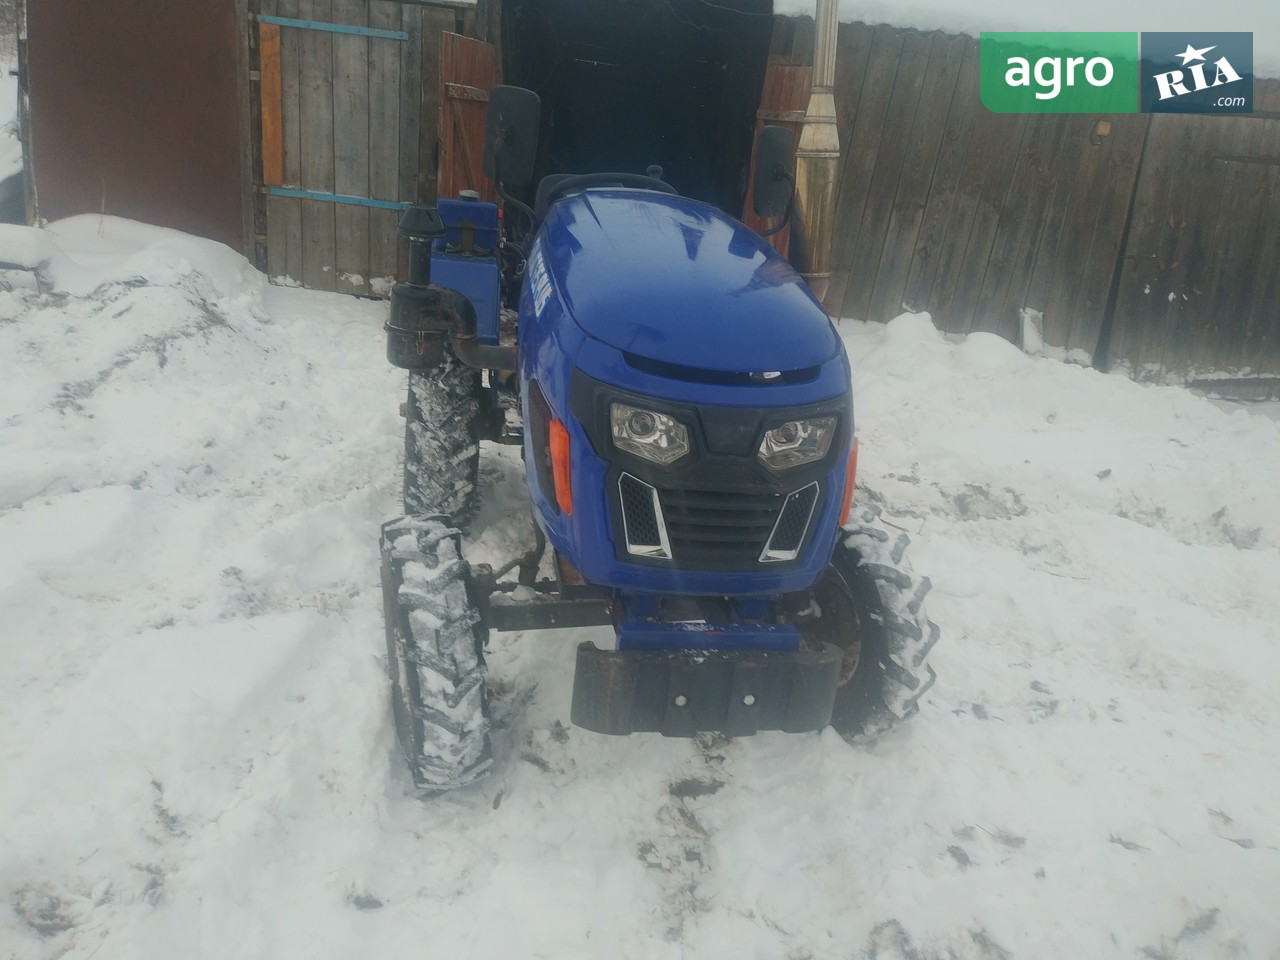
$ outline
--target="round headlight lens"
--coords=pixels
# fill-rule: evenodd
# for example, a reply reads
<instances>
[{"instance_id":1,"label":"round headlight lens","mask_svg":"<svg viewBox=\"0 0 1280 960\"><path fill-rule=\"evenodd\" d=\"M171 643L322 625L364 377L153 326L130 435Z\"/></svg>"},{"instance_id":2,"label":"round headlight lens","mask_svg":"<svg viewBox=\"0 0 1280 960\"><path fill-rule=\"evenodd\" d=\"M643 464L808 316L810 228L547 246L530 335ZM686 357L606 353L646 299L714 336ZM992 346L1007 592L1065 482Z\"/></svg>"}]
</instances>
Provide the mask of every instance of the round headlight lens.
<instances>
[{"instance_id":1,"label":"round headlight lens","mask_svg":"<svg viewBox=\"0 0 1280 960\"><path fill-rule=\"evenodd\" d=\"M801 420L789 421L767 431L761 443L758 453L759 460L771 470L776 472L820 460L827 455L836 429L837 418L832 416Z\"/></svg>"},{"instance_id":2,"label":"round headlight lens","mask_svg":"<svg viewBox=\"0 0 1280 960\"><path fill-rule=\"evenodd\" d=\"M615 402L611 404L610 413L612 439L616 448L663 466L673 463L690 452L688 432L685 426L668 415Z\"/></svg>"}]
</instances>

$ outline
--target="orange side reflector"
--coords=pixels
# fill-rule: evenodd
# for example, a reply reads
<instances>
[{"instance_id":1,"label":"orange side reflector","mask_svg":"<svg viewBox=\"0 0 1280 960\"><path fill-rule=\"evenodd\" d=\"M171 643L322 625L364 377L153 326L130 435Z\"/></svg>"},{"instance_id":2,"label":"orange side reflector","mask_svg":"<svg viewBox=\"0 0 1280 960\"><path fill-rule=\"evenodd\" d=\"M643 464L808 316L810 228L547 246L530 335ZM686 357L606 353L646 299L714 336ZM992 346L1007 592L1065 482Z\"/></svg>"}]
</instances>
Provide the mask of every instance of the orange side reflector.
<instances>
[{"instance_id":1,"label":"orange side reflector","mask_svg":"<svg viewBox=\"0 0 1280 960\"><path fill-rule=\"evenodd\" d=\"M553 472L556 500L561 512L566 515L572 515L572 495L570 465L570 437L564 424L559 419L552 419L549 428L549 443Z\"/></svg>"},{"instance_id":2,"label":"orange side reflector","mask_svg":"<svg viewBox=\"0 0 1280 960\"><path fill-rule=\"evenodd\" d=\"M853 440L848 460L847 469L843 493L843 503L839 522L842 527L847 524L850 516L857 468L858 440L856 436Z\"/></svg>"}]
</instances>

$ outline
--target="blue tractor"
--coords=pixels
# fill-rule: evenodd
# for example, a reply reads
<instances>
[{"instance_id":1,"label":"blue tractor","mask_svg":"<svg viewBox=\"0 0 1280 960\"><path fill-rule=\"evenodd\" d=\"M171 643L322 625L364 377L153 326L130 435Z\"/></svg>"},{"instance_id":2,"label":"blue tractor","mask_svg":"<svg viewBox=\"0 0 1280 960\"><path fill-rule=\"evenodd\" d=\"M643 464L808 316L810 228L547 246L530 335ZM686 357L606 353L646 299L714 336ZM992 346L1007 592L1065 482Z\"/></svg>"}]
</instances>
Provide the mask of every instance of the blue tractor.
<instances>
[{"instance_id":1,"label":"blue tractor","mask_svg":"<svg viewBox=\"0 0 1280 960\"><path fill-rule=\"evenodd\" d=\"M925 660L939 633L921 605L930 583L902 566L907 537L880 521L877 508L852 507L856 454L849 362L833 324L797 273L759 235L713 206L678 196L659 171L544 176L527 204L513 194L531 184L538 140L538 97L525 89L497 87L488 108L484 161L504 207L465 197L407 210L400 227L410 240L410 280L395 287L387 327L389 360L408 371L403 516L383 525L381 543L385 617L396 729L416 785L434 792L470 783L492 764L483 648L491 630L611 625L612 642L578 645L570 722L601 734L748 735L760 730L811 731L830 725L849 738L874 734L911 715L935 676ZM536 538L535 547L498 570L463 559L460 531L473 511L481 440L522 445ZM786 222L794 190L789 131L766 127L757 148L756 211Z\"/></svg>"}]
</instances>

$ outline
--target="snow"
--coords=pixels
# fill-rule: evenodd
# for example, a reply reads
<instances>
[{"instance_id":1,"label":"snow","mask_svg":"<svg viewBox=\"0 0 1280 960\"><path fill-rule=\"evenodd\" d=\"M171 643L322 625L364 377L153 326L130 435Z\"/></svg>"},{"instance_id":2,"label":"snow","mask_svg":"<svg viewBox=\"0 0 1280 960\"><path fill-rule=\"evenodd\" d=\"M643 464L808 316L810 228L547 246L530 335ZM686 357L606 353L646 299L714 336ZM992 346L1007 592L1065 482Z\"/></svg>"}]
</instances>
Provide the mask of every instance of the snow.
<instances>
[{"instance_id":1,"label":"snow","mask_svg":"<svg viewBox=\"0 0 1280 960\"><path fill-rule=\"evenodd\" d=\"M911 725L873 744L850 746L832 733L695 741L602 737L567 726L574 648L591 630L495 635L489 655L495 715L496 772L474 787L424 803L394 755L376 560L379 523L397 512L403 377L384 362L383 303L268 285L225 246L123 221L77 218L39 234L0 233L0 262L45 249L50 288L0 292L0 948L14 958L451 956L533 958L892 957L896 958L1277 957L1280 645L1280 422L1190 395L1023 353L994 336L944 337L924 314L840 327L854 364L860 439L860 500L880 502L913 538L910 560L934 581L928 612L944 631L932 661L940 678ZM485 503L466 548L471 560L501 563L528 543L518 454L486 446L481 464Z\"/></svg>"},{"instance_id":2,"label":"snow","mask_svg":"<svg viewBox=\"0 0 1280 960\"><path fill-rule=\"evenodd\" d=\"M978 36L983 31L1087 32L1098 31L1151 32L1252 32L1254 36L1254 65L1256 76L1280 77L1280 5L1271 0L1229 0L1211 5L1195 0L1130 0L1122 5L1109 0L1078 0L1072 3L1011 3L1006 0L841 0L839 7L840 20ZM815 0L774 0L775 14L814 17Z\"/></svg>"}]
</instances>

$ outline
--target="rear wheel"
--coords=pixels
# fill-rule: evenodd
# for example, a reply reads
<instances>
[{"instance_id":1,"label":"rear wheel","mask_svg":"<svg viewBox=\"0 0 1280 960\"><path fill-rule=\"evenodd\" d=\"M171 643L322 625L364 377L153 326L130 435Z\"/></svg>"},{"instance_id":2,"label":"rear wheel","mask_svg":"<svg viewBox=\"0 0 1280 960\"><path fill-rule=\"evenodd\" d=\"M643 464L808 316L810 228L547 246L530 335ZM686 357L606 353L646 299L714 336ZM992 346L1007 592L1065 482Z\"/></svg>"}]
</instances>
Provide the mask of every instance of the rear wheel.
<instances>
[{"instance_id":1,"label":"rear wheel","mask_svg":"<svg viewBox=\"0 0 1280 960\"><path fill-rule=\"evenodd\" d=\"M831 643L841 648L844 654L831 725L846 738L877 735L917 712L919 699L936 678L926 660L939 635L938 627L927 616L922 603L931 586L927 578L913 576L903 557L910 538L887 527L880 518L878 507L861 509L842 533L830 564L812 591L817 615L803 631L809 644Z\"/></svg>"},{"instance_id":2,"label":"rear wheel","mask_svg":"<svg viewBox=\"0 0 1280 960\"><path fill-rule=\"evenodd\" d=\"M469 591L469 568L460 553L460 535L445 516L401 517L383 525L381 543L384 610L394 718L397 734L416 786L437 792L466 785L481 776L492 763L483 646L486 634Z\"/></svg>"},{"instance_id":3,"label":"rear wheel","mask_svg":"<svg viewBox=\"0 0 1280 960\"><path fill-rule=\"evenodd\" d=\"M461 363L446 349L443 361L434 368L410 373L406 414L404 480L404 507L407 515L445 514L463 524L473 515L479 455L480 407L480 372Z\"/></svg>"}]
</instances>

